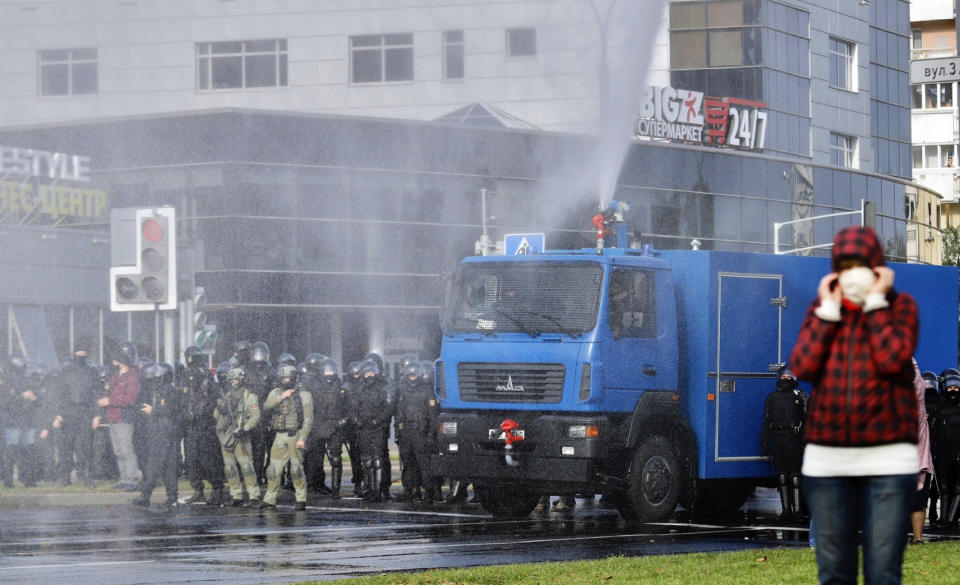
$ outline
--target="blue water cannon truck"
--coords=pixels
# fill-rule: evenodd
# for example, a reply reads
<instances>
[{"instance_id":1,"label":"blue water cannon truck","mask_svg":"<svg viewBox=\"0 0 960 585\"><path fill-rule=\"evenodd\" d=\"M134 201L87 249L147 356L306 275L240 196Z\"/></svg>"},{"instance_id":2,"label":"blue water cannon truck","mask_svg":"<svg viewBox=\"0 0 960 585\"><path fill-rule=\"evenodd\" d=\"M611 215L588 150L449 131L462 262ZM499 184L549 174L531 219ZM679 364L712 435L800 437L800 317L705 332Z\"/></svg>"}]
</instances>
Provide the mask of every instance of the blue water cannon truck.
<instances>
[{"instance_id":1,"label":"blue water cannon truck","mask_svg":"<svg viewBox=\"0 0 960 585\"><path fill-rule=\"evenodd\" d=\"M760 448L765 398L775 387L776 371L786 362L820 278L831 270L828 258L699 250L652 251L648 248L598 248L547 251L531 255L469 257L461 263L444 301L442 351L436 365L436 391L441 405L435 473L471 483L484 509L498 517L524 517L532 511L542 494L603 494L627 520L664 521L680 506L705 515L736 511L758 485L772 485L772 467ZM909 292L918 299L921 337L916 357L922 369L939 370L957 365L958 317L958 269L953 267L893 263L896 289Z\"/></svg>"}]
</instances>

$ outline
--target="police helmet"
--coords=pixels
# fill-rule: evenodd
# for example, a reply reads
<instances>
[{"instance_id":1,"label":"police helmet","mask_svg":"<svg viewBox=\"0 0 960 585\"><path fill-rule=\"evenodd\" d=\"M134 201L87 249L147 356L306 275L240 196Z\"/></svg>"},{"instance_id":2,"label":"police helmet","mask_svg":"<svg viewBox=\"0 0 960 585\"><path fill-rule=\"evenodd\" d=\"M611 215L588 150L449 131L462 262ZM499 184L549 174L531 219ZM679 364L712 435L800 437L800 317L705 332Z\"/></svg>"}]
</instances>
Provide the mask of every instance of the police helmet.
<instances>
[{"instance_id":1,"label":"police helmet","mask_svg":"<svg viewBox=\"0 0 960 585\"><path fill-rule=\"evenodd\" d=\"M435 367L433 362L429 361L422 361L421 364L423 368L422 380L427 383L432 387L434 384Z\"/></svg>"},{"instance_id":2,"label":"police helmet","mask_svg":"<svg viewBox=\"0 0 960 585\"><path fill-rule=\"evenodd\" d=\"M299 377L304 378L310 375L312 372L309 370L306 362L302 362L296 365Z\"/></svg>"},{"instance_id":3,"label":"police helmet","mask_svg":"<svg viewBox=\"0 0 960 585\"><path fill-rule=\"evenodd\" d=\"M949 375L960 375L960 370L953 368L948 368L943 370L940 374L940 378L941 382ZM942 388L946 385L941 384Z\"/></svg>"},{"instance_id":4,"label":"police helmet","mask_svg":"<svg viewBox=\"0 0 960 585\"><path fill-rule=\"evenodd\" d=\"M374 361L378 368L379 372L384 372L384 365L385 363L381 355L375 352L370 352L364 356L363 361L370 360Z\"/></svg>"},{"instance_id":5,"label":"police helmet","mask_svg":"<svg viewBox=\"0 0 960 585\"><path fill-rule=\"evenodd\" d=\"M12 354L8 359L8 364L11 371L17 374L24 374L27 367L27 361L22 355L18 354Z\"/></svg>"},{"instance_id":6,"label":"police helmet","mask_svg":"<svg viewBox=\"0 0 960 585\"><path fill-rule=\"evenodd\" d=\"M265 342L257 341L253 345L250 351L249 358L251 363L268 364L270 361L270 351L268 346Z\"/></svg>"},{"instance_id":7,"label":"police helmet","mask_svg":"<svg viewBox=\"0 0 960 585\"><path fill-rule=\"evenodd\" d=\"M295 365L283 365L278 370L278 376L281 380L281 384L286 388L291 388L296 384L298 377L298 371Z\"/></svg>"},{"instance_id":8,"label":"police helmet","mask_svg":"<svg viewBox=\"0 0 960 585\"><path fill-rule=\"evenodd\" d=\"M418 357L415 353L405 353L400 358L400 371L405 372L408 365L413 362L418 362L420 361Z\"/></svg>"},{"instance_id":9,"label":"police helmet","mask_svg":"<svg viewBox=\"0 0 960 585\"><path fill-rule=\"evenodd\" d=\"M46 379L48 372L46 368L39 364L30 364L27 368L25 374L32 382L41 383Z\"/></svg>"},{"instance_id":10,"label":"police helmet","mask_svg":"<svg viewBox=\"0 0 960 585\"><path fill-rule=\"evenodd\" d=\"M945 392L949 392L948 388L952 386L960 387L960 375L950 373L944 377L942 386Z\"/></svg>"},{"instance_id":11,"label":"police helmet","mask_svg":"<svg viewBox=\"0 0 960 585\"><path fill-rule=\"evenodd\" d=\"M782 378L785 376L792 378L793 380L797 380L797 376L790 370L788 366L784 365L778 369L777 376L778 379Z\"/></svg>"},{"instance_id":12,"label":"police helmet","mask_svg":"<svg viewBox=\"0 0 960 585\"><path fill-rule=\"evenodd\" d=\"M349 364L346 370L346 376L353 380L359 380L361 373L362 362L356 361Z\"/></svg>"},{"instance_id":13,"label":"police helmet","mask_svg":"<svg viewBox=\"0 0 960 585\"><path fill-rule=\"evenodd\" d=\"M246 340L238 340L233 344L232 349L234 355L240 363L244 363L248 360L251 347L252 344Z\"/></svg>"},{"instance_id":14,"label":"police helmet","mask_svg":"<svg viewBox=\"0 0 960 585\"><path fill-rule=\"evenodd\" d=\"M103 384L109 382L112 377L113 373L112 369L108 366L104 365L96 366L96 374L99 381Z\"/></svg>"},{"instance_id":15,"label":"police helmet","mask_svg":"<svg viewBox=\"0 0 960 585\"><path fill-rule=\"evenodd\" d=\"M379 377L381 372L380 368L376 361L370 359L366 359L361 363L360 370L360 378L365 380Z\"/></svg>"},{"instance_id":16,"label":"police helmet","mask_svg":"<svg viewBox=\"0 0 960 585\"><path fill-rule=\"evenodd\" d=\"M315 372L320 372L320 366L323 360L326 359L326 356L319 353L313 352L307 355L304 362L308 370Z\"/></svg>"},{"instance_id":17,"label":"police helmet","mask_svg":"<svg viewBox=\"0 0 960 585\"><path fill-rule=\"evenodd\" d=\"M329 379L339 377L339 368L337 362L333 359L328 357L323 359L320 365L320 372L322 376Z\"/></svg>"},{"instance_id":18,"label":"police helmet","mask_svg":"<svg viewBox=\"0 0 960 585\"><path fill-rule=\"evenodd\" d=\"M202 366L205 357L201 349L197 346L193 345L188 347L184 350L184 360L188 366Z\"/></svg>"},{"instance_id":19,"label":"police helmet","mask_svg":"<svg viewBox=\"0 0 960 585\"><path fill-rule=\"evenodd\" d=\"M160 367L164 370L163 382L167 384L172 384L174 380L174 375L175 371L174 367L170 364L166 362L159 363Z\"/></svg>"},{"instance_id":20,"label":"police helmet","mask_svg":"<svg viewBox=\"0 0 960 585\"><path fill-rule=\"evenodd\" d=\"M423 372L423 368L419 360L415 360L407 363L403 370L403 375L410 383L418 383L422 381Z\"/></svg>"},{"instance_id":21,"label":"police helmet","mask_svg":"<svg viewBox=\"0 0 960 585\"><path fill-rule=\"evenodd\" d=\"M230 362L225 361L220 363L217 367L215 376L217 381L222 384L226 382L228 373L231 368Z\"/></svg>"},{"instance_id":22,"label":"police helmet","mask_svg":"<svg viewBox=\"0 0 960 585\"><path fill-rule=\"evenodd\" d=\"M297 362L296 357L289 353L282 353L278 359L278 366L289 365L296 366Z\"/></svg>"},{"instance_id":23,"label":"police helmet","mask_svg":"<svg viewBox=\"0 0 960 585\"><path fill-rule=\"evenodd\" d=\"M162 364L158 363L154 363L144 368L142 375L144 380L158 383L162 382L166 375L166 371Z\"/></svg>"},{"instance_id":24,"label":"police helmet","mask_svg":"<svg viewBox=\"0 0 960 585\"><path fill-rule=\"evenodd\" d=\"M240 367L234 367L229 370L227 374L227 378L228 382L233 380L237 380L241 382L245 379L246 375L244 368Z\"/></svg>"},{"instance_id":25,"label":"police helmet","mask_svg":"<svg viewBox=\"0 0 960 585\"><path fill-rule=\"evenodd\" d=\"M138 353L135 346L130 341L122 341L117 347L114 352L113 357L114 360L129 367L134 365L138 359Z\"/></svg>"},{"instance_id":26,"label":"police helmet","mask_svg":"<svg viewBox=\"0 0 960 585\"><path fill-rule=\"evenodd\" d=\"M922 373L922 377L925 383L925 386L928 390L939 391L939 379L937 375L933 372L928 370Z\"/></svg>"}]
</instances>

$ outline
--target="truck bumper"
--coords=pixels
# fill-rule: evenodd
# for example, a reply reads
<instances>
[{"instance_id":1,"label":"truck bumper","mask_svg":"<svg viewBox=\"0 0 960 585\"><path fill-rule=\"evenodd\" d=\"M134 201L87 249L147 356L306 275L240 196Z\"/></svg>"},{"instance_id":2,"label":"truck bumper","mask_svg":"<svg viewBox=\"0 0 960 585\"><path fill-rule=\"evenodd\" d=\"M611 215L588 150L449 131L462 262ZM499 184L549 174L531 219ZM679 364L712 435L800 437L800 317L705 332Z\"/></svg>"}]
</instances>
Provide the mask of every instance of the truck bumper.
<instances>
[{"instance_id":1,"label":"truck bumper","mask_svg":"<svg viewBox=\"0 0 960 585\"><path fill-rule=\"evenodd\" d=\"M438 439L439 454L434 456L432 464L434 474L474 482L482 482L486 480L503 480L534 484L540 483L554 487L564 485L581 488L602 483L603 477L599 472L611 456L610 447L614 442L614 425L604 416L541 415L537 413L504 412L496 413L448 412L440 415L440 422L457 423L457 434L439 434ZM519 429L524 430L524 440L514 445L510 456L517 465L509 465L504 440L495 435L501 424L507 418L517 421ZM571 438L567 432L571 425L593 425L599 428L599 436L588 438Z\"/></svg>"}]
</instances>

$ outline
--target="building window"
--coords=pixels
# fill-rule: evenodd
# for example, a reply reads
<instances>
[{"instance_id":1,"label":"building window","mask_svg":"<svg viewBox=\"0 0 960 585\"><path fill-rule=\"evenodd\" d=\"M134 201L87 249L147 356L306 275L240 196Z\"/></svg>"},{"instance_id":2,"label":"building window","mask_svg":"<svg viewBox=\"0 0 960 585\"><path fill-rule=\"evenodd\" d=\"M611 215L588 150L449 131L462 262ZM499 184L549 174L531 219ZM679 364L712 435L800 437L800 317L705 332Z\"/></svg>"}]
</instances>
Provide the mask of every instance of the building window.
<instances>
[{"instance_id":1,"label":"building window","mask_svg":"<svg viewBox=\"0 0 960 585\"><path fill-rule=\"evenodd\" d=\"M44 50L38 51L38 63L39 95L44 96L83 95L98 93L98 48L84 48L82 49Z\"/></svg>"},{"instance_id":2,"label":"building window","mask_svg":"<svg viewBox=\"0 0 960 585\"><path fill-rule=\"evenodd\" d=\"M670 64L672 70L698 69L747 65L758 65L762 59L761 39L758 14L751 10L745 10L743 0L717 0L709 2L675 2L670 4Z\"/></svg>"},{"instance_id":3,"label":"building window","mask_svg":"<svg viewBox=\"0 0 960 585\"><path fill-rule=\"evenodd\" d=\"M506 51L508 57L513 57L534 56L537 54L536 33L536 28L519 28L515 29L508 29L506 32Z\"/></svg>"},{"instance_id":4,"label":"building window","mask_svg":"<svg viewBox=\"0 0 960 585\"><path fill-rule=\"evenodd\" d=\"M925 168L951 168L955 166L955 145L951 144L913 146L913 167L918 169Z\"/></svg>"},{"instance_id":5,"label":"building window","mask_svg":"<svg viewBox=\"0 0 960 585\"><path fill-rule=\"evenodd\" d=\"M912 86L912 107L915 109L926 109L949 108L953 107L953 82L944 82L941 83L916 84Z\"/></svg>"},{"instance_id":6,"label":"building window","mask_svg":"<svg viewBox=\"0 0 960 585\"><path fill-rule=\"evenodd\" d=\"M856 44L832 37L829 40L830 52L829 50L830 68L830 85L837 88L853 91L857 91L855 71L854 65L856 53Z\"/></svg>"},{"instance_id":7,"label":"building window","mask_svg":"<svg viewBox=\"0 0 960 585\"><path fill-rule=\"evenodd\" d=\"M196 44L197 56L197 89L204 90L267 87L287 87L287 43L285 39L273 40L239 41L201 43Z\"/></svg>"},{"instance_id":8,"label":"building window","mask_svg":"<svg viewBox=\"0 0 960 585\"><path fill-rule=\"evenodd\" d=\"M830 133L831 164L848 168L856 168L856 155L857 139L854 137L837 133Z\"/></svg>"},{"instance_id":9,"label":"building window","mask_svg":"<svg viewBox=\"0 0 960 585\"><path fill-rule=\"evenodd\" d=\"M911 34L911 48L917 50L922 49L922 29L912 29Z\"/></svg>"},{"instance_id":10,"label":"building window","mask_svg":"<svg viewBox=\"0 0 960 585\"><path fill-rule=\"evenodd\" d=\"M413 63L413 33L405 34L367 35L350 37L351 61L351 83L372 83L410 81L414 80Z\"/></svg>"},{"instance_id":11,"label":"building window","mask_svg":"<svg viewBox=\"0 0 960 585\"><path fill-rule=\"evenodd\" d=\"M464 38L463 31L445 31L443 34L443 78L447 80L458 80L464 78Z\"/></svg>"}]
</instances>

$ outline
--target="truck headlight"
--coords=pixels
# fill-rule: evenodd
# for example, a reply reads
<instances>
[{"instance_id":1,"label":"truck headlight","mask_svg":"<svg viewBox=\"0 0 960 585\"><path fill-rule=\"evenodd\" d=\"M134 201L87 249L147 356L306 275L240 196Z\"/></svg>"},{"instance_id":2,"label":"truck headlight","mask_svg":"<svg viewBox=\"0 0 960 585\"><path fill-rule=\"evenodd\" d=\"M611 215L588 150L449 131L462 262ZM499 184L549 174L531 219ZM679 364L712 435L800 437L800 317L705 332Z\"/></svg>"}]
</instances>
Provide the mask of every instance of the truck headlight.
<instances>
[{"instance_id":1,"label":"truck headlight","mask_svg":"<svg viewBox=\"0 0 960 585\"><path fill-rule=\"evenodd\" d=\"M457 422L453 421L446 421L440 423L439 428L439 432L441 435L452 436L457 436Z\"/></svg>"},{"instance_id":2,"label":"truck headlight","mask_svg":"<svg viewBox=\"0 0 960 585\"><path fill-rule=\"evenodd\" d=\"M570 425L567 430L567 436L570 438L577 438L581 439L592 438L599 438L599 427L596 425Z\"/></svg>"}]
</instances>

